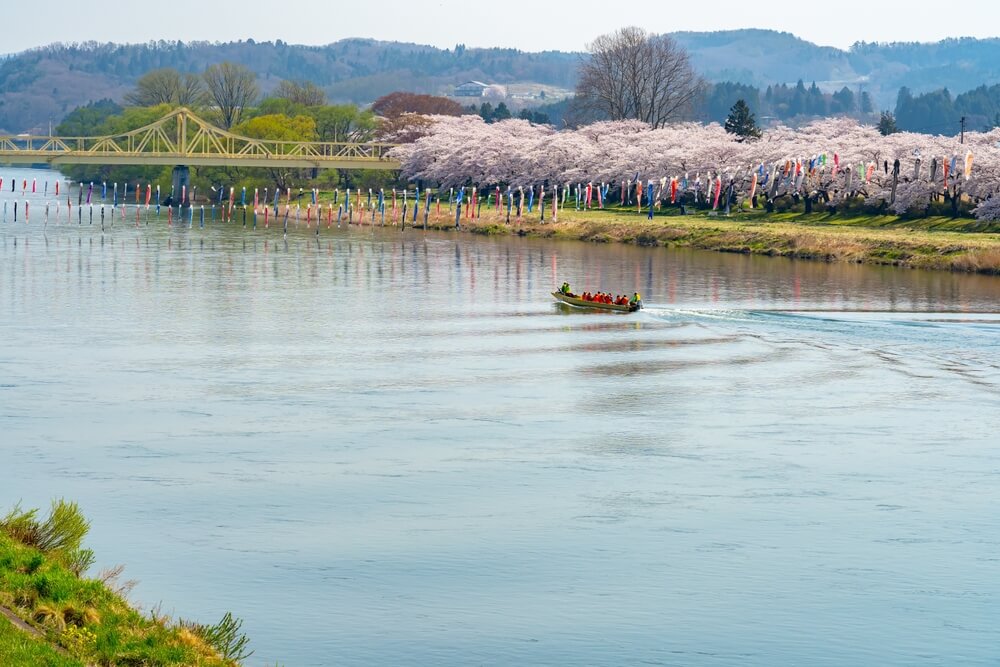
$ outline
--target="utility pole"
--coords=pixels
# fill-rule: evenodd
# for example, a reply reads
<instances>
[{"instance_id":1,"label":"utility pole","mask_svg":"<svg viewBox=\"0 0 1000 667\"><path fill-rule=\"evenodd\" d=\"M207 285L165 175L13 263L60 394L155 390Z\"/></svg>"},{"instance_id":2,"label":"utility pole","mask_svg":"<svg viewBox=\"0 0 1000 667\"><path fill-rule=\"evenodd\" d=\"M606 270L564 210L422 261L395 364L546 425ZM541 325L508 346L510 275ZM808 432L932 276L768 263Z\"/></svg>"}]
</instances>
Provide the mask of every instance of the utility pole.
<instances>
[{"instance_id":1,"label":"utility pole","mask_svg":"<svg viewBox=\"0 0 1000 667\"><path fill-rule=\"evenodd\" d=\"M961 130L961 134L960 143L964 145L964 137L966 126L966 117L962 116L960 120Z\"/></svg>"}]
</instances>

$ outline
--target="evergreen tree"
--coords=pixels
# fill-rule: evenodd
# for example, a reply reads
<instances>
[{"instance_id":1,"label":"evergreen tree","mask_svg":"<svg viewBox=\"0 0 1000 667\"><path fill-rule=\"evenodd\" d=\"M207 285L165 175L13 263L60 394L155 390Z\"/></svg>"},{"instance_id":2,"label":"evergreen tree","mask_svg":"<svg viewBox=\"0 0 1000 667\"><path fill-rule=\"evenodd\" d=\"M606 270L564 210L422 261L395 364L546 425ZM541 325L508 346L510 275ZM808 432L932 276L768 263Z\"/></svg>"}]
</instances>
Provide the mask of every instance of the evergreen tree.
<instances>
[{"instance_id":1,"label":"evergreen tree","mask_svg":"<svg viewBox=\"0 0 1000 667\"><path fill-rule=\"evenodd\" d=\"M822 92L818 87L814 81L807 92L806 109L808 114L815 116L826 116L828 111L826 100Z\"/></svg>"},{"instance_id":2,"label":"evergreen tree","mask_svg":"<svg viewBox=\"0 0 1000 667\"><path fill-rule=\"evenodd\" d=\"M897 127L895 117L893 113L887 110L882 112L878 126L879 131L884 137L899 131Z\"/></svg>"},{"instance_id":3,"label":"evergreen tree","mask_svg":"<svg viewBox=\"0 0 1000 667\"><path fill-rule=\"evenodd\" d=\"M550 119L548 114L525 108L520 111L518 118L529 121L534 124L550 124Z\"/></svg>"},{"instance_id":4,"label":"evergreen tree","mask_svg":"<svg viewBox=\"0 0 1000 667\"><path fill-rule=\"evenodd\" d=\"M846 86L832 95L832 99L831 112L836 113L852 114L855 110L855 100L854 93Z\"/></svg>"},{"instance_id":5,"label":"evergreen tree","mask_svg":"<svg viewBox=\"0 0 1000 667\"><path fill-rule=\"evenodd\" d=\"M860 95L860 112L863 114L869 114L874 113L874 106L870 94L866 91L862 91Z\"/></svg>"},{"instance_id":6,"label":"evergreen tree","mask_svg":"<svg viewBox=\"0 0 1000 667\"><path fill-rule=\"evenodd\" d=\"M752 110L759 112L761 108L759 88L749 85L731 82L721 82L707 85L703 95L699 117L703 121L724 123L733 104L739 99L743 99Z\"/></svg>"},{"instance_id":7,"label":"evergreen tree","mask_svg":"<svg viewBox=\"0 0 1000 667\"><path fill-rule=\"evenodd\" d=\"M928 92L915 96L905 87L900 89L895 110L895 120L900 130L929 133L938 133L948 130L953 131L961 114L956 108L948 88Z\"/></svg>"},{"instance_id":8,"label":"evergreen tree","mask_svg":"<svg viewBox=\"0 0 1000 667\"><path fill-rule=\"evenodd\" d=\"M739 99L733 106L725 123L725 130L730 133L737 135L739 142L750 141L761 137L761 130L756 124L754 116L749 107L743 99Z\"/></svg>"},{"instance_id":9,"label":"evergreen tree","mask_svg":"<svg viewBox=\"0 0 1000 667\"><path fill-rule=\"evenodd\" d=\"M492 116L494 121L499 121L506 120L512 117L510 110L504 102L500 102L494 110Z\"/></svg>"},{"instance_id":10,"label":"evergreen tree","mask_svg":"<svg viewBox=\"0 0 1000 667\"><path fill-rule=\"evenodd\" d=\"M807 91L802 80L799 79L792 95L788 108L788 116L793 117L807 113Z\"/></svg>"}]
</instances>

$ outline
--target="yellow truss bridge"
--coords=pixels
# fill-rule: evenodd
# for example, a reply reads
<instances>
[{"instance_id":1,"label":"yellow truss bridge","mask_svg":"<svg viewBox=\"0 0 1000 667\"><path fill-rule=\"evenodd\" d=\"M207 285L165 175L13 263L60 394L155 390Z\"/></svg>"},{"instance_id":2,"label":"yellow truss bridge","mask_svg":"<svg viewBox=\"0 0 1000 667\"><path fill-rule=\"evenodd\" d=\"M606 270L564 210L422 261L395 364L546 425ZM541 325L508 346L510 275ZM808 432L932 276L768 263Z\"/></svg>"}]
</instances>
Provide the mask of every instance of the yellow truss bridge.
<instances>
[{"instance_id":1,"label":"yellow truss bridge","mask_svg":"<svg viewBox=\"0 0 1000 667\"><path fill-rule=\"evenodd\" d=\"M399 162L388 155L394 144L370 143L282 141L244 137L221 129L201 119L185 108L180 108L151 124L120 135L97 137L0 136L0 164L48 164L54 166L66 164L272 167L319 169L370 169L395 170L400 168Z\"/></svg>"}]
</instances>

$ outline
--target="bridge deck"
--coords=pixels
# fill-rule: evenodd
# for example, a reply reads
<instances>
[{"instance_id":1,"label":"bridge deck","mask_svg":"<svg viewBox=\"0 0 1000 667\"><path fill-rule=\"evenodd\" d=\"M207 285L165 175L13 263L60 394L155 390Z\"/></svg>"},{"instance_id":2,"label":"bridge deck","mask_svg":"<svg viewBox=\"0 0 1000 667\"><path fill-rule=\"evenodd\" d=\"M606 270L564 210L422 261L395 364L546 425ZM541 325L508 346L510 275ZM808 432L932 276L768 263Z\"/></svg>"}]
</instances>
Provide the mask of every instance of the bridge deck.
<instances>
[{"instance_id":1,"label":"bridge deck","mask_svg":"<svg viewBox=\"0 0 1000 667\"><path fill-rule=\"evenodd\" d=\"M66 151L22 151L0 151L0 164L47 164L55 167L66 164L92 164L113 165L216 166L290 168L399 170L401 166L398 160L386 158L338 157L323 158L277 155L258 155L254 156L168 153L137 153L109 152L105 153Z\"/></svg>"}]
</instances>

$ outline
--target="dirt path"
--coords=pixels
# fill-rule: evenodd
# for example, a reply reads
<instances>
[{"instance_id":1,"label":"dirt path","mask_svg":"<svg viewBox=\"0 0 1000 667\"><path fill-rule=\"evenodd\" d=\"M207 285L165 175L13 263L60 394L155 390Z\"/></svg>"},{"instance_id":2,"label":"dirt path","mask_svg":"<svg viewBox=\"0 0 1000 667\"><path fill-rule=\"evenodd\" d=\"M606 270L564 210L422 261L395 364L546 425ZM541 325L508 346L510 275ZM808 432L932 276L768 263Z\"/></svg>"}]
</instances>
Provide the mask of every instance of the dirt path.
<instances>
[{"instance_id":1,"label":"dirt path","mask_svg":"<svg viewBox=\"0 0 1000 667\"><path fill-rule=\"evenodd\" d=\"M21 630L34 636L44 641L44 636L41 632L24 621L12 611L4 606L0 605L0 614L8 618L13 625Z\"/></svg>"},{"instance_id":2,"label":"dirt path","mask_svg":"<svg viewBox=\"0 0 1000 667\"><path fill-rule=\"evenodd\" d=\"M39 641L46 643L59 653L69 657L73 657L63 647L53 644L47 640L44 634L36 628L27 623L11 610L0 604L0 615L7 618L16 628L30 635ZM86 663L90 667L94 667L93 665Z\"/></svg>"}]
</instances>

